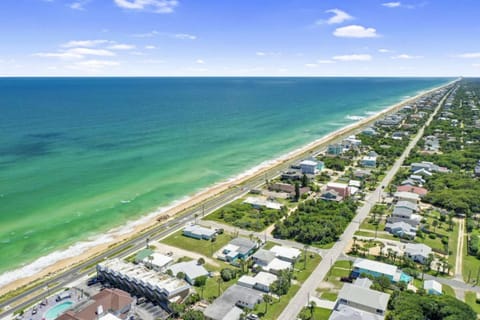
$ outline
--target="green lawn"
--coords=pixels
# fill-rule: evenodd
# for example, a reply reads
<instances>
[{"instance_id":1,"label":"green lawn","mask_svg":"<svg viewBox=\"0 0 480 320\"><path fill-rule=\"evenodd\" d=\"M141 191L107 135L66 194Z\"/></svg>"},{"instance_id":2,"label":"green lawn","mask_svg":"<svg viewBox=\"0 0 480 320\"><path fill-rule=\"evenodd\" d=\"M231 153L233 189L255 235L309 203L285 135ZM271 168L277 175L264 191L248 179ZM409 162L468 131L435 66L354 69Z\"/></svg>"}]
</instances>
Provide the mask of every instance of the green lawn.
<instances>
[{"instance_id":1,"label":"green lawn","mask_svg":"<svg viewBox=\"0 0 480 320\"><path fill-rule=\"evenodd\" d=\"M265 310L265 303L263 302L259 304L255 307L256 313L263 319L272 320L276 320L284 309L288 304L289 302L295 295L300 288L300 285L292 285L289 290L287 294L283 296L278 300L275 299L273 303L268 305L267 312L268 313L264 314Z\"/></svg>"},{"instance_id":2,"label":"green lawn","mask_svg":"<svg viewBox=\"0 0 480 320\"><path fill-rule=\"evenodd\" d=\"M275 300L272 304L268 305L267 314L263 315L265 308L265 304L263 301L261 304L257 305L255 309L263 319L277 319L280 314L286 306L291 298L296 294L300 287L301 286L297 284L293 284L287 294L287 295L281 297L280 300ZM303 253L299 261L295 264L294 279L301 284L310 276L313 271L321 261L321 258L318 254L308 253L307 259L306 268L304 268Z\"/></svg>"},{"instance_id":3,"label":"green lawn","mask_svg":"<svg viewBox=\"0 0 480 320\"><path fill-rule=\"evenodd\" d=\"M455 299L456 297L455 293L452 287L448 285L442 284L442 288L443 294L454 297Z\"/></svg>"},{"instance_id":4,"label":"green lawn","mask_svg":"<svg viewBox=\"0 0 480 320\"><path fill-rule=\"evenodd\" d=\"M211 220L248 230L260 232L286 215L287 210L279 210L263 208L259 209L255 209L252 205L243 203L244 199L243 198L234 201L203 218L205 220Z\"/></svg>"},{"instance_id":5,"label":"green lawn","mask_svg":"<svg viewBox=\"0 0 480 320\"><path fill-rule=\"evenodd\" d=\"M211 277L213 278L208 278L204 289L203 294L204 299L211 301L218 297L219 290L219 286L218 279L221 277ZM227 282L221 281L220 284L220 295L229 287L237 282L236 278ZM195 286L196 291L200 294L201 294L201 289L196 287Z\"/></svg>"},{"instance_id":6,"label":"green lawn","mask_svg":"<svg viewBox=\"0 0 480 320\"><path fill-rule=\"evenodd\" d=\"M465 295L465 302L472 307L473 310L478 314L480 314L480 304L477 304L476 301L476 293L474 292L466 292Z\"/></svg>"},{"instance_id":7,"label":"green lawn","mask_svg":"<svg viewBox=\"0 0 480 320\"><path fill-rule=\"evenodd\" d=\"M328 309L317 307L316 307L314 311L314 315L313 319L318 320L328 320L332 312L333 311Z\"/></svg>"},{"instance_id":8,"label":"green lawn","mask_svg":"<svg viewBox=\"0 0 480 320\"><path fill-rule=\"evenodd\" d=\"M375 231L377 225L374 224L369 222L371 219L371 217L369 216L363 221L359 228L360 229L364 229L368 230ZM384 231L385 227L385 220L381 219L379 223L378 224L378 231ZM377 218L378 220L378 217Z\"/></svg>"},{"instance_id":9,"label":"green lawn","mask_svg":"<svg viewBox=\"0 0 480 320\"><path fill-rule=\"evenodd\" d=\"M282 245L275 242L269 241L267 241L263 246L262 248L266 250L269 250L276 245L280 245L280 246Z\"/></svg>"},{"instance_id":10,"label":"green lawn","mask_svg":"<svg viewBox=\"0 0 480 320\"><path fill-rule=\"evenodd\" d=\"M454 230L450 233L449 242L449 251L451 252L448 258L448 262L454 266L455 266L457 250L458 240L459 228L457 223L454 223Z\"/></svg>"},{"instance_id":11,"label":"green lawn","mask_svg":"<svg viewBox=\"0 0 480 320\"><path fill-rule=\"evenodd\" d=\"M179 230L161 241L162 243L183 249L189 251L198 253L208 257L210 257L217 251L228 243L232 238L231 236L225 233L217 236L214 242L206 240L200 240L184 236L183 235L183 231Z\"/></svg>"},{"instance_id":12,"label":"green lawn","mask_svg":"<svg viewBox=\"0 0 480 320\"><path fill-rule=\"evenodd\" d=\"M332 301L336 301L338 296L338 294L337 293L329 292L324 292L321 294L321 298L327 300Z\"/></svg>"},{"instance_id":13,"label":"green lawn","mask_svg":"<svg viewBox=\"0 0 480 320\"><path fill-rule=\"evenodd\" d=\"M355 234L357 236L361 236L374 238L375 236L375 231L356 231ZM377 233L377 238L385 239L390 240L394 240L399 241L399 238L394 236L390 234L386 234L382 233L378 232L380 233ZM378 230L381 231L383 230Z\"/></svg>"},{"instance_id":14,"label":"green lawn","mask_svg":"<svg viewBox=\"0 0 480 320\"><path fill-rule=\"evenodd\" d=\"M478 276L480 281L480 259L474 256L467 255L467 242L465 238L463 253L462 272L463 278L465 282L474 283L476 282ZM468 281L469 276L470 274L470 281Z\"/></svg>"},{"instance_id":15,"label":"green lawn","mask_svg":"<svg viewBox=\"0 0 480 320\"><path fill-rule=\"evenodd\" d=\"M316 254L309 252L307 254L307 261L305 265L304 261L304 257L303 252L298 262L295 265L294 277L298 282L303 283L310 275L321 261L321 257L317 254ZM303 267L306 266L306 268Z\"/></svg>"},{"instance_id":16,"label":"green lawn","mask_svg":"<svg viewBox=\"0 0 480 320\"><path fill-rule=\"evenodd\" d=\"M433 249L435 248L436 249L443 251L445 247L441 241L441 238L437 236L435 239L431 239L427 234L424 234L424 239L417 237L416 236L415 241L427 245Z\"/></svg>"}]
</instances>

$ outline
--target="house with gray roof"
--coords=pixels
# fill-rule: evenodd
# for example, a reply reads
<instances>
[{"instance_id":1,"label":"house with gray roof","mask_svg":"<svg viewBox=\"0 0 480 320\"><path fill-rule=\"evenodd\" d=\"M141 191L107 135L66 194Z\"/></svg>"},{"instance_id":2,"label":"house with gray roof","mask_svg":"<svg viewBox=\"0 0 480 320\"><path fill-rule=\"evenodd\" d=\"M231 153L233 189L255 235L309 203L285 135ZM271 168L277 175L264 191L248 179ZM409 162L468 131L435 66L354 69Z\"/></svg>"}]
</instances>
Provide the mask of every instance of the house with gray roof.
<instances>
[{"instance_id":1,"label":"house with gray roof","mask_svg":"<svg viewBox=\"0 0 480 320\"><path fill-rule=\"evenodd\" d=\"M409 209L415 212L419 211L418 210L418 208L417 204L407 201L398 201L395 206L395 208L404 208Z\"/></svg>"},{"instance_id":2,"label":"house with gray roof","mask_svg":"<svg viewBox=\"0 0 480 320\"><path fill-rule=\"evenodd\" d=\"M353 284L345 283L340 291L333 311L329 319L330 320L349 320L353 319L368 320L377 320L384 319L385 316L390 295L388 294L373 290L366 287Z\"/></svg>"},{"instance_id":3,"label":"house with gray roof","mask_svg":"<svg viewBox=\"0 0 480 320\"><path fill-rule=\"evenodd\" d=\"M258 247L258 244L246 238L238 237L233 239L217 253L217 258L221 260L229 262L235 264L238 259L248 259L255 251Z\"/></svg>"},{"instance_id":4,"label":"house with gray roof","mask_svg":"<svg viewBox=\"0 0 480 320\"><path fill-rule=\"evenodd\" d=\"M263 296L264 293L258 290L238 285L233 285L226 290L226 291L204 310L205 319L216 320L238 320L243 312L242 309L246 308L252 310L254 309L255 305L262 302Z\"/></svg>"},{"instance_id":5,"label":"house with gray roof","mask_svg":"<svg viewBox=\"0 0 480 320\"><path fill-rule=\"evenodd\" d=\"M410 209L409 209L402 207L395 207L392 213L392 216L406 219L410 219L413 213L414 212Z\"/></svg>"},{"instance_id":6,"label":"house with gray roof","mask_svg":"<svg viewBox=\"0 0 480 320\"><path fill-rule=\"evenodd\" d=\"M403 222L398 222L394 223L387 223L385 226L385 231L386 231L401 238L403 238L414 239L416 235L417 229L418 228L414 227L407 223Z\"/></svg>"},{"instance_id":7,"label":"house with gray roof","mask_svg":"<svg viewBox=\"0 0 480 320\"><path fill-rule=\"evenodd\" d=\"M181 272L185 274L185 279L189 284L194 285L196 279L202 276L208 276L209 272L200 264L199 264L194 260L191 261L178 263L171 266L168 269L172 271L173 275L177 276L176 275Z\"/></svg>"},{"instance_id":8,"label":"house with gray roof","mask_svg":"<svg viewBox=\"0 0 480 320\"><path fill-rule=\"evenodd\" d=\"M428 259L429 255L432 253L432 249L428 246L424 244L420 243L407 243L404 248L404 251L407 256L414 261L417 262L424 264Z\"/></svg>"}]
</instances>

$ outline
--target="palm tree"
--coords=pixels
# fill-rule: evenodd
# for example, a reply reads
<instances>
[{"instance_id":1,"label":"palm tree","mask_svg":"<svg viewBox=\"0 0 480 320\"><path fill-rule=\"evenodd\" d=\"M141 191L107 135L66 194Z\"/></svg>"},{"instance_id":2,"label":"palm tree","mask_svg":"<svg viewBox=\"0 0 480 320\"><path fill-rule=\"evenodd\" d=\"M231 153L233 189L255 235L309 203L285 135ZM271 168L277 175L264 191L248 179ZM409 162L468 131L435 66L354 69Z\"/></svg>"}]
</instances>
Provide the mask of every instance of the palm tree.
<instances>
[{"instance_id":1,"label":"palm tree","mask_svg":"<svg viewBox=\"0 0 480 320\"><path fill-rule=\"evenodd\" d=\"M379 250L380 257L384 258L383 257L383 249L385 248L385 244L382 242L380 242L379 246L380 248L380 252Z\"/></svg>"},{"instance_id":2,"label":"palm tree","mask_svg":"<svg viewBox=\"0 0 480 320\"><path fill-rule=\"evenodd\" d=\"M194 223L197 224L197 217L199 216L196 212L194 215Z\"/></svg>"},{"instance_id":3,"label":"palm tree","mask_svg":"<svg viewBox=\"0 0 480 320\"><path fill-rule=\"evenodd\" d=\"M316 306L316 305L315 301L310 301L309 305L311 317L310 319L314 319L314 310Z\"/></svg>"},{"instance_id":4,"label":"palm tree","mask_svg":"<svg viewBox=\"0 0 480 320\"><path fill-rule=\"evenodd\" d=\"M272 301L272 296L271 298L270 294L264 294L263 296L263 300L265 303L265 311L264 313L266 314L268 310L268 306Z\"/></svg>"},{"instance_id":5,"label":"palm tree","mask_svg":"<svg viewBox=\"0 0 480 320\"><path fill-rule=\"evenodd\" d=\"M307 257L307 250L309 249L309 245L305 244L307 245L304 245L304 269L306 269Z\"/></svg>"}]
</instances>

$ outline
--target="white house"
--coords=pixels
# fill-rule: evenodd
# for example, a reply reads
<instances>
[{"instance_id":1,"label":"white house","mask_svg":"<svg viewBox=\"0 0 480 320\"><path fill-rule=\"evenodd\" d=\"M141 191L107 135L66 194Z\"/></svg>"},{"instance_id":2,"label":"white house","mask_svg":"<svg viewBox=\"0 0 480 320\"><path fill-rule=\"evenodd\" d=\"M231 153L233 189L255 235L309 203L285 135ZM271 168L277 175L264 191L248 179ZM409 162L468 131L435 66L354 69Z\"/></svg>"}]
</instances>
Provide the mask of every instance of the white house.
<instances>
[{"instance_id":1,"label":"white house","mask_svg":"<svg viewBox=\"0 0 480 320\"><path fill-rule=\"evenodd\" d=\"M394 197L397 201L407 201L416 204L420 200L420 196L418 194L410 192L400 191L399 192L395 192Z\"/></svg>"},{"instance_id":2,"label":"white house","mask_svg":"<svg viewBox=\"0 0 480 320\"><path fill-rule=\"evenodd\" d=\"M360 161L360 165L366 167L373 167L373 168L377 166L377 157L373 156L364 156Z\"/></svg>"},{"instance_id":3,"label":"white house","mask_svg":"<svg viewBox=\"0 0 480 320\"><path fill-rule=\"evenodd\" d=\"M301 254L301 251L295 248L276 245L269 250L274 253L276 257L282 260L292 263L296 261Z\"/></svg>"},{"instance_id":4,"label":"white house","mask_svg":"<svg viewBox=\"0 0 480 320\"><path fill-rule=\"evenodd\" d=\"M424 281L424 290L429 294L440 295L443 293L442 289L442 285L438 282L434 280L428 280Z\"/></svg>"},{"instance_id":5,"label":"white house","mask_svg":"<svg viewBox=\"0 0 480 320\"><path fill-rule=\"evenodd\" d=\"M185 275L185 279L189 284L193 285L196 279L202 276L208 276L209 272L201 265L197 263L197 261L193 260L191 261L178 263L171 266L169 268L175 276L182 271Z\"/></svg>"},{"instance_id":6,"label":"white house","mask_svg":"<svg viewBox=\"0 0 480 320\"><path fill-rule=\"evenodd\" d=\"M421 264L425 263L431 253L432 253L432 249L428 246L424 244L418 243L419 244L413 243L406 243L404 251L409 258L416 262L423 263Z\"/></svg>"},{"instance_id":7,"label":"white house","mask_svg":"<svg viewBox=\"0 0 480 320\"><path fill-rule=\"evenodd\" d=\"M255 208L258 208L265 207L269 209L274 209L279 210L281 209L283 205L277 202L270 201L266 199L258 197L247 197L243 202L251 205Z\"/></svg>"},{"instance_id":8,"label":"white house","mask_svg":"<svg viewBox=\"0 0 480 320\"><path fill-rule=\"evenodd\" d=\"M171 257L155 252L149 256L143 259L143 261L142 261L145 265L150 266L157 271L164 271L167 266L172 263L173 259Z\"/></svg>"},{"instance_id":9,"label":"white house","mask_svg":"<svg viewBox=\"0 0 480 320\"><path fill-rule=\"evenodd\" d=\"M245 275L239 278L237 284L242 286L259 290L265 292L270 292L270 285L279 278L275 275L270 273L264 272L260 272L253 277Z\"/></svg>"},{"instance_id":10,"label":"white house","mask_svg":"<svg viewBox=\"0 0 480 320\"><path fill-rule=\"evenodd\" d=\"M299 165L300 165L301 171L304 174L315 174L317 171L317 167L318 163L316 161L308 160L305 160L301 161Z\"/></svg>"}]
</instances>

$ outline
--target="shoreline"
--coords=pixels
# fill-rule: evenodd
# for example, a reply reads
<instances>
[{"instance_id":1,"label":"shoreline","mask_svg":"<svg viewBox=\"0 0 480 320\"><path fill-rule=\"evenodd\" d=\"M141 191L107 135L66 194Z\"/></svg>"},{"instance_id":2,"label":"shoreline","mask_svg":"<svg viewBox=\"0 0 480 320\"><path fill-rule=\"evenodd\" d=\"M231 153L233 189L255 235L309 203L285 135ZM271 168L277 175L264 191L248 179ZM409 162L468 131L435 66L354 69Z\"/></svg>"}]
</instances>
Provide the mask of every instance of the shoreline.
<instances>
[{"instance_id":1,"label":"shoreline","mask_svg":"<svg viewBox=\"0 0 480 320\"><path fill-rule=\"evenodd\" d=\"M129 221L122 225L109 230L108 232L74 244L65 249L57 250L26 265L4 273L0 275L0 295L4 294L38 280L57 273L95 256L108 249L111 245L128 240L157 224L158 217L169 216L162 223L188 208L198 205L207 199L213 197L230 188L241 184L248 180L290 160L308 154L314 150L368 125L389 113L393 112L427 94L449 85L458 80L454 80L438 87L422 91L413 97L409 97L355 122L340 128L324 136L274 159L264 161L258 165L224 181L205 188L192 195L173 202L167 206L162 207L135 220Z\"/></svg>"}]
</instances>

